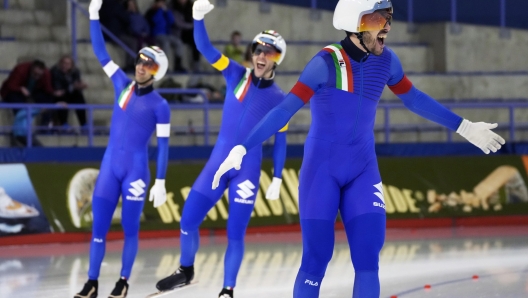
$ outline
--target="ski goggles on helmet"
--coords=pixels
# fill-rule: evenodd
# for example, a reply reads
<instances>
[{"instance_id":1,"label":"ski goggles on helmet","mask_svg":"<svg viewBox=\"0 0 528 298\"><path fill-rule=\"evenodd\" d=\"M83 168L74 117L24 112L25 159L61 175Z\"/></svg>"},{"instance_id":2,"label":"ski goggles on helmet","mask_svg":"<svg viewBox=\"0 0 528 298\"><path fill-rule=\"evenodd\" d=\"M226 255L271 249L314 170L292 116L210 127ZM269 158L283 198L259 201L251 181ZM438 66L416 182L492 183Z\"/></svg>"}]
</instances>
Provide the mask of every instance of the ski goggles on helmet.
<instances>
[{"instance_id":1,"label":"ski goggles on helmet","mask_svg":"<svg viewBox=\"0 0 528 298\"><path fill-rule=\"evenodd\" d=\"M146 70L149 74L154 75L158 72L159 66L154 60L154 59L148 56L144 53L139 53L139 54L136 60L136 65L137 65L141 64Z\"/></svg>"},{"instance_id":2,"label":"ski goggles on helmet","mask_svg":"<svg viewBox=\"0 0 528 298\"><path fill-rule=\"evenodd\" d=\"M266 59L270 60L276 63L280 60L281 56L281 52L280 52L273 46L271 46L267 44L255 43L253 46L253 55L258 56L262 53L265 55Z\"/></svg>"},{"instance_id":3,"label":"ski goggles on helmet","mask_svg":"<svg viewBox=\"0 0 528 298\"><path fill-rule=\"evenodd\" d=\"M377 10L372 13L363 15L359 25L358 32L371 31L382 30L387 24L391 25L393 12L392 8L383 9Z\"/></svg>"}]
</instances>

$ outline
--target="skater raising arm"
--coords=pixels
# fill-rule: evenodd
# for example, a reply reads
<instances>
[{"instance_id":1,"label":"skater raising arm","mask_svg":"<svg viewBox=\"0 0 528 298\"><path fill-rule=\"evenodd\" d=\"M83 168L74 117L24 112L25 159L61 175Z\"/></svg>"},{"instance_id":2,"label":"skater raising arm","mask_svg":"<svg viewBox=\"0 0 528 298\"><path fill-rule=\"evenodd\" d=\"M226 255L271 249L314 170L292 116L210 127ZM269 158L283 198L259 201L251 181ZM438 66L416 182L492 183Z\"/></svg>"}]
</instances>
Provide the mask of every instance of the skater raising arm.
<instances>
[{"instance_id":1,"label":"skater raising arm","mask_svg":"<svg viewBox=\"0 0 528 298\"><path fill-rule=\"evenodd\" d=\"M121 223L125 236L120 277L110 295L114 298L126 298L129 288L128 282L138 249L138 236L140 225L140 219L144 205L151 176L149 168L148 147L152 134L156 132L158 144L158 152L156 178L154 185L151 189L149 198L156 208L166 201L165 176L167 167L170 130L170 110L166 100L154 91L153 82L162 79L167 70L168 62L166 54L156 46L141 48L136 59L134 80L130 80L109 57L105 47L98 18L102 0L93 0L90 4L90 27L94 52L106 73L111 79L114 85L115 96L110 127L110 135L93 193L92 202L93 221L90 248L90 263L87 282L75 298L92 298L98 295L98 280L101 264L104 258L106 245L106 236L111 224L113 215L120 197L122 197L122 218Z\"/></svg>"},{"instance_id":2,"label":"skater raising arm","mask_svg":"<svg viewBox=\"0 0 528 298\"><path fill-rule=\"evenodd\" d=\"M114 86L115 92L120 91L131 82L124 73L114 61L112 61L106 49L105 42L103 36L99 19L99 11L102 5L102 0L92 0L89 6L90 28L90 35L94 53L102 66L104 71L109 78L111 78Z\"/></svg>"},{"instance_id":3,"label":"skater raising arm","mask_svg":"<svg viewBox=\"0 0 528 298\"><path fill-rule=\"evenodd\" d=\"M193 6L194 28L193 32L196 45L199 51L216 70L221 71L227 82L230 82L237 79L246 72L246 68L239 64L235 61L228 58L211 44L205 25L204 16L214 8L214 5L208 1L198 0Z\"/></svg>"},{"instance_id":4,"label":"skater raising arm","mask_svg":"<svg viewBox=\"0 0 528 298\"><path fill-rule=\"evenodd\" d=\"M271 110L284 100L284 93L274 81L276 69L285 57L286 49L286 42L279 33L273 30L263 31L256 35L251 44L253 68L246 68L227 58L213 47L205 30L204 15L210 12L214 7L208 0L198 0L193 3L194 31L195 41L199 50L213 67L222 72L226 82L226 91L219 134L211 156L192 186L183 209L180 224L181 235L180 239L181 247L180 266L176 272L162 279L156 284L156 288L163 292L191 284L194 278L194 260L199 247L199 227L208 212L229 188L229 216L227 222L227 235L228 243L224 259L224 279L223 286L218 296L224 298L233 298L238 274L243 258L245 233L253 211L261 173L262 145L264 139L251 150L247 151L245 171L233 172L222 179L220 186L215 190L211 190L210 183L215 171L228 154L232 147L244 140L253 127ZM287 120L281 126L276 128L268 137L275 133L274 162L274 178L266 193L267 199L278 199L280 194L282 171L285 161Z\"/></svg>"}]
</instances>

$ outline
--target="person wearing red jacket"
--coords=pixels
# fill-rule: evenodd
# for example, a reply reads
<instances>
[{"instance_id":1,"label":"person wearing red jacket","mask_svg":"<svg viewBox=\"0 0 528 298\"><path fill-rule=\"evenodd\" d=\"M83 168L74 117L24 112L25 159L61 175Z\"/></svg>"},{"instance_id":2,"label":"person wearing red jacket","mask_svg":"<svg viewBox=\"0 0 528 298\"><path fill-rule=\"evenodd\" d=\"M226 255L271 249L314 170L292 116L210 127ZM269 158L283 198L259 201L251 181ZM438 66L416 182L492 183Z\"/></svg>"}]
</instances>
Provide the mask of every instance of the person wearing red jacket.
<instances>
[{"instance_id":1,"label":"person wearing red jacket","mask_svg":"<svg viewBox=\"0 0 528 298\"><path fill-rule=\"evenodd\" d=\"M53 96L61 96L64 91L54 91L52 87L50 73L43 62L39 60L21 63L15 66L8 77L3 83L0 90L0 95L5 103L54 103ZM19 130L14 129L15 138L25 145L25 135L27 129ZM51 116L47 113L41 118L41 123L45 125L50 121ZM26 111L25 110L15 109L13 110L15 117L20 112ZM22 115L18 115L19 117L14 119L22 118Z\"/></svg>"},{"instance_id":2,"label":"person wearing red jacket","mask_svg":"<svg viewBox=\"0 0 528 298\"><path fill-rule=\"evenodd\" d=\"M31 62L20 63L12 70L8 78L4 81L0 90L0 94L4 102L13 103L26 103L30 102L41 103L49 103L53 102L52 97L54 95L59 96L59 92L55 92L52 87L50 73L43 62L39 60L35 60Z\"/></svg>"}]
</instances>

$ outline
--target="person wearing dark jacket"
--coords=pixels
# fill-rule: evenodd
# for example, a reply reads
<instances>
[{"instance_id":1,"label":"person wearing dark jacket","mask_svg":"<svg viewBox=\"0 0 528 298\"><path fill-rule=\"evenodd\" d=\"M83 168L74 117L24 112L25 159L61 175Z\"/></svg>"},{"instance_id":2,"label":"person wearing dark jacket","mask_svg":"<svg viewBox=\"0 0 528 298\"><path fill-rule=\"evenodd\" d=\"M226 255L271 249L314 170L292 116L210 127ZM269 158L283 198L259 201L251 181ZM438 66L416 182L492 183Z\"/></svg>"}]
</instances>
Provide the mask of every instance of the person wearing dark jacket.
<instances>
[{"instance_id":1,"label":"person wearing dark jacket","mask_svg":"<svg viewBox=\"0 0 528 298\"><path fill-rule=\"evenodd\" d=\"M200 67L199 68L201 54L196 45L194 38L194 32L193 5L194 1L188 0L173 0L173 12L176 20L177 26L178 31L176 33L179 39L184 43L190 46L192 50L192 58L193 64L192 66L194 71L198 71Z\"/></svg>"},{"instance_id":2,"label":"person wearing dark jacket","mask_svg":"<svg viewBox=\"0 0 528 298\"><path fill-rule=\"evenodd\" d=\"M145 46L153 45L154 43L153 39L151 36L151 31L150 26L144 15L139 12L137 5L136 0L128 0L125 2L130 22L129 33L136 38L137 42L136 49L134 50L138 51Z\"/></svg>"},{"instance_id":3,"label":"person wearing dark jacket","mask_svg":"<svg viewBox=\"0 0 528 298\"><path fill-rule=\"evenodd\" d=\"M69 55L64 55L59 61L51 70L52 80L52 85L55 90L62 91L62 95L55 98L57 103L68 104L85 104L85 100L82 92L87 86L81 79L80 71L75 66L73 60ZM59 110L57 113L59 126L67 124L68 110ZM83 126L86 124L86 111L77 109L76 112L80 125Z\"/></svg>"},{"instance_id":4,"label":"person wearing dark jacket","mask_svg":"<svg viewBox=\"0 0 528 298\"><path fill-rule=\"evenodd\" d=\"M134 52L136 48L137 40L128 32L131 25L131 21L122 1L118 0L104 0L100 12L100 23ZM135 58L125 53L125 60L124 71L134 71ZM105 41L115 43L108 35L104 34Z\"/></svg>"},{"instance_id":5,"label":"person wearing dark jacket","mask_svg":"<svg viewBox=\"0 0 528 298\"><path fill-rule=\"evenodd\" d=\"M174 16L171 11L167 9L166 0L155 0L151 8L147 12L145 16L151 27L151 35L155 38L156 42L166 54L172 50L174 59L173 64L173 71L180 72L185 72L185 70L182 66L181 62L183 53L183 43L179 38L171 33L172 29L176 23Z\"/></svg>"}]
</instances>

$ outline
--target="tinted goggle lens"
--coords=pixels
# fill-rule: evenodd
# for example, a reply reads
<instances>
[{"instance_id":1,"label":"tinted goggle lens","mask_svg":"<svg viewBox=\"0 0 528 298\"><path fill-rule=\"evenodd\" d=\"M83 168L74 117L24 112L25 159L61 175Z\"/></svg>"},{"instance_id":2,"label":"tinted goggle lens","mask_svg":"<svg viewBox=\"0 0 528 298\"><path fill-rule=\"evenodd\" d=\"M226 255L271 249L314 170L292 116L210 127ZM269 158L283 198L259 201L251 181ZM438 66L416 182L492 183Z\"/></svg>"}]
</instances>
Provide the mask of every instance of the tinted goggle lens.
<instances>
[{"instance_id":1,"label":"tinted goggle lens","mask_svg":"<svg viewBox=\"0 0 528 298\"><path fill-rule=\"evenodd\" d=\"M277 51L274 47L268 46L270 45L257 44L253 51L253 55L258 56L263 53L267 59L277 63L280 59L281 53Z\"/></svg>"},{"instance_id":2,"label":"tinted goggle lens","mask_svg":"<svg viewBox=\"0 0 528 298\"><path fill-rule=\"evenodd\" d=\"M155 61L151 58L142 53L141 52L138 56L136 63L136 65L141 64L151 75L155 75L157 72L159 68L158 64L154 62Z\"/></svg>"},{"instance_id":3,"label":"tinted goggle lens","mask_svg":"<svg viewBox=\"0 0 528 298\"><path fill-rule=\"evenodd\" d=\"M374 12L370 14L363 15L357 32L372 31L381 30L385 28L386 24L391 25L392 19L392 9L386 9L380 10Z\"/></svg>"}]
</instances>

